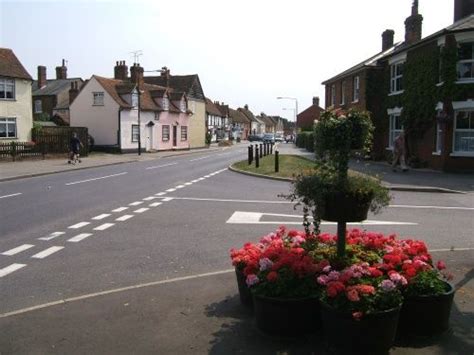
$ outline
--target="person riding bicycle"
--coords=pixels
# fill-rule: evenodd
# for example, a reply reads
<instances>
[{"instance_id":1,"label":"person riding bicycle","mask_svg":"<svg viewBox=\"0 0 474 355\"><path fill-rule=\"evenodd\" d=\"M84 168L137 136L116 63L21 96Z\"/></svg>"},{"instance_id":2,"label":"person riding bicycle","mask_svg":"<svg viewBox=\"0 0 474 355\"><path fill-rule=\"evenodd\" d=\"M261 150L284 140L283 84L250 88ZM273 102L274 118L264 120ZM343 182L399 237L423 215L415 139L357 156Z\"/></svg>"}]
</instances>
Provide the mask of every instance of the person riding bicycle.
<instances>
[{"instance_id":1,"label":"person riding bicycle","mask_svg":"<svg viewBox=\"0 0 474 355\"><path fill-rule=\"evenodd\" d=\"M69 144L70 152L70 158L68 162L69 163L74 163L76 158L80 163L80 161L78 158L80 149L83 145L82 143L77 136L77 133L74 132L70 140L70 146Z\"/></svg>"}]
</instances>

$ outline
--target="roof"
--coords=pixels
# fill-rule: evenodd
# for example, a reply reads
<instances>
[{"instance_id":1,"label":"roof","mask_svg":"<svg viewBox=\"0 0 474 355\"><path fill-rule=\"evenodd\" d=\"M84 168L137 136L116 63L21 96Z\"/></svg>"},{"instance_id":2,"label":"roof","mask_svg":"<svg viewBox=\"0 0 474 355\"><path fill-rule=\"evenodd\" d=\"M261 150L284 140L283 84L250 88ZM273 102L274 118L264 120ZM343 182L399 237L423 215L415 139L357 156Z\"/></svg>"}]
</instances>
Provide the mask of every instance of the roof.
<instances>
[{"instance_id":1,"label":"roof","mask_svg":"<svg viewBox=\"0 0 474 355\"><path fill-rule=\"evenodd\" d=\"M308 115L315 116L322 111L324 111L324 109L317 105L314 105L314 104L308 107L308 108L297 114L297 117L304 116Z\"/></svg>"},{"instance_id":2,"label":"roof","mask_svg":"<svg viewBox=\"0 0 474 355\"><path fill-rule=\"evenodd\" d=\"M40 89L38 87L38 81L33 81L32 88L32 96L55 95L59 94L65 90L69 90L71 86L71 82L81 81L79 82L83 83L82 78L70 78L66 79L52 79L48 80L45 86Z\"/></svg>"},{"instance_id":3,"label":"roof","mask_svg":"<svg viewBox=\"0 0 474 355\"><path fill-rule=\"evenodd\" d=\"M242 108L238 108L238 112L239 110L250 122L252 121L256 121L256 119L253 113L249 110L247 105L246 105L247 107Z\"/></svg>"},{"instance_id":4,"label":"roof","mask_svg":"<svg viewBox=\"0 0 474 355\"><path fill-rule=\"evenodd\" d=\"M235 110L231 108L229 108L229 113L230 119L232 123L250 123L250 121L243 113L238 110Z\"/></svg>"},{"instance_id":5,"label":"roof","mask_svg":"<svg viewBox=\"0 0 474 355\"><path fill-rule=\"evenodd\" d=\"M206 102L205 106L206 108L206 112L210 115L222 117L223 116L219 108L208 98L206 98Z\"/></svg>"},{"instance_id":6,"label":"roof","mask_svg":"<svg viewBox=\"0 0 474 355\"><path fill-rule=\"evenodd\" d=\"M165 76L145 76L143 80L147 83L157 85L164 87L168 86L169 87L177 91L186 93L188 97L202 100L206 100L204 94L199 78L198 74L194 74L190 75L169 75L169 82L167 86L167 81Z\"/></svg>"},{"instance_id":7,"label":"roof","mask_svg":"<svg viewBox=\"0 0 474 355\"><path fill-rule=\"evenodd\" d=\"M32 80L32 78L15 55L11 49L5 48L0 48L0 76L23 79Z\"/></svg>"}]
</instances>

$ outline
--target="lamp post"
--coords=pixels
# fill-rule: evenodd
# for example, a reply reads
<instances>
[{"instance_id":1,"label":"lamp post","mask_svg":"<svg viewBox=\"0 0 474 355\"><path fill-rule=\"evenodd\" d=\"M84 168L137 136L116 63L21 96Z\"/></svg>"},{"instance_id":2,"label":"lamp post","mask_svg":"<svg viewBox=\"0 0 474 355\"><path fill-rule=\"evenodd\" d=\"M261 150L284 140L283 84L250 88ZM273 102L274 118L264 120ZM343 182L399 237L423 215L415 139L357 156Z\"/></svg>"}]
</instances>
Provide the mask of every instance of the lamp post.
<instances>
[{"instance_id":1,"label":"lamp post","mask_svg":"<svg viewBox=\"0 0 474 355\"><path fill-rule=\"evenodd\" d=\"M295 102L295 108L294 115L295 121L296 123L296 119L298 114L298 102L297 98L291 97L283 97L280 96L276 98L280 100L284 99L289 100L294 100Z\"/></svg>"}]
</instances>

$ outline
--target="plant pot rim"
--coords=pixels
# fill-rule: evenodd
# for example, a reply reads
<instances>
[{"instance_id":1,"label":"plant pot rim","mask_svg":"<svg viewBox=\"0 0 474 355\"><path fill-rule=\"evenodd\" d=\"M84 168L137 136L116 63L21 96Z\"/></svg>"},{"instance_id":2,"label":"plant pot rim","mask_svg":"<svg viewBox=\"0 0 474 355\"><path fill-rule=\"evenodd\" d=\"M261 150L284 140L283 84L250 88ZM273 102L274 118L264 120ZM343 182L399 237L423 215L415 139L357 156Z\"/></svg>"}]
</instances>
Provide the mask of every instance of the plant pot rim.
<instances>
[{"instance_id":1,"label":"plant pot rim","mask_svg":"<svg viewBox=\"0 0 474 355\"><path fill-rule=\"evenodd\" d=\"M328 304L321 300L320 301L321 307L335 312L339 314L346 315L352 317L352 312L348 311L344 311L336 308ZM392 307L392 308L371 313L364 313L364 317L375 315L386 314L397 311L401 309L403 303L400 303L400 305L396 307Z\"/></svg>"},{"instance_id":2,"label":"plant pot rim","mask_svg":"<svg viewBox=\"0 0 474 355\"><path fill-rule=\"evenodd\" d=\"M404 296L404 299L425 299L433 297L445 296L449 296L455 293L456 290L454 285L451 283L447 281L443 281L445 284L449 286L449 290L446 291L442 293L434 295L435 294L424 294L416 295Z\"/></svg>"}]
</instances>

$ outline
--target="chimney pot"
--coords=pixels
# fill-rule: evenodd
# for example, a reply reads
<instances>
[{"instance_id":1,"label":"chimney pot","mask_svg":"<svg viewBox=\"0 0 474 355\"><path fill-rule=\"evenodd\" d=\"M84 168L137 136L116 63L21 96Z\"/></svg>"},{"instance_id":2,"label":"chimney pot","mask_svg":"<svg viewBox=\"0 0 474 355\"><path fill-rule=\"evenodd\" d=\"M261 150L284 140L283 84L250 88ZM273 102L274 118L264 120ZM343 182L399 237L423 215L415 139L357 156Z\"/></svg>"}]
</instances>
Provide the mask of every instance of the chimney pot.
<instances>
[{"instance_id":1,"label":"chimney pot","mask_svg":"<svg viewBox=\"0 0 474 355\"><path fill-rule=\"evenodd\" d=\"M136 63L133 64L135 65L131 68L130 69L131 79L130 77L131 82L137 84L139 89L141 89L143 87L144 81L144 69L141 67Z\"/></svg>"},{"instance_id":2,"label":"chimney pot","mask_svg":"<svg viewBox=\"0 0 474 355\"><path fill-rule=\"evenodd\" d=\"M125 63L125 61L118 61L117 60L116 65L114 68L114 79L119 80L126 80L128 75L128 68Z\"/></svg>"},{"instance_id":3,"label":"chimney pot","mask_svg":"<svg viewBox=\"0 0 474 355\"><path fill-rule=\"evenodd\" d=\"M423 17L418 12L418 1L414 0L412 7L412 14L405 21L405 43L409 45L417 42L421 40L422 34L422 25Z\"/></svg>"},{"instance_id":4,"label":"chimney pot","mask_svg":"<svg viewBox=\"0 0 474 355\"><path fill-rule=\"evenodd\" d=\"M77 82L71 82L71 87L69 91L69 104L71 104L78 95L79 93L78 86Z\"/></svg>"},{"instance_id":5,"label":"chimney pot","mask_svg":"<svg viewBox=\"0 0 474 355\"><path fill-rule=\"evenodd\" d=\"M38 75L38 88L41 88L47 85L46 67L44 66L39 66L37 67Z\"/></svg>"},{"instance_id":6,"label":"chimney pot","mask_svg":"<svg viewBox=\"0 0 474 355\"><path fill-rule=\"evenodd\" d=\"M313 105L318 106L319 106L320 101L319 97L313 97Z\"/></svg>"},{"instance_id":7,"label":"chimney pot","mask_svg":"<svg viewBox=\"0 0 474 355\"><path fill-rule=\"evenodd\" d=\"M394 31L390 29L386 29L382 34L382 51L385 51L393 46L394 42Z\"/></svg>"}]
</instances>

